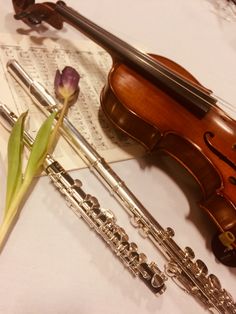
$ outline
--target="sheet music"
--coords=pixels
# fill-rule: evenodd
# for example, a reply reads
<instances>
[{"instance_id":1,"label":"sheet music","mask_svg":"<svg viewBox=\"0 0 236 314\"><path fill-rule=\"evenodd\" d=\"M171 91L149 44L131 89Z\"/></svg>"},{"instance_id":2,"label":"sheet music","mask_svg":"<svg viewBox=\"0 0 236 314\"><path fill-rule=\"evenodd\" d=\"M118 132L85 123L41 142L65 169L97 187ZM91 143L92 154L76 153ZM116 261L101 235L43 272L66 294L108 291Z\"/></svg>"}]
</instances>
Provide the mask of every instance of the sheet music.
<instances>
[{"instance_id":1,"label":"sheet music","mask_svg":"<svg viewBox=\"0 0 236 314\"><path fill-rule=\"evenodd\" d=\"M6 34L2 34L0 40L0 87L1 93L0 100L11 108L18 115L24 111L29 110L28 131L35 137L37 131L45 117L33 103L23 90L7 72L6 67L7 62L11 59L16 59L32 78L38 81L46 87L48 91L54 96L53 85L56 69L62 70L65 66L70 65L77 69L81 76L80 85L80 93L77 103L70 108L68 115L70 120L86 139L89 143L93 145L98 152L109 162L127 159L144 154L144 151L140 146L119 132L113 129L104 116L100 108L100 93L106 81L108 72L111 67L111 58L104 50L95 44L88 40L70 41L64 39L29 36L10 36ZM80 168L85 166L84 162L79 158L65 140L60 139L55 151L55 157L67 170L72 169ZM1 130L1 133L5 136L1 136L0 142L1 146L1 153L6 157L6 133Z\"/></svg>"}]
</instances>

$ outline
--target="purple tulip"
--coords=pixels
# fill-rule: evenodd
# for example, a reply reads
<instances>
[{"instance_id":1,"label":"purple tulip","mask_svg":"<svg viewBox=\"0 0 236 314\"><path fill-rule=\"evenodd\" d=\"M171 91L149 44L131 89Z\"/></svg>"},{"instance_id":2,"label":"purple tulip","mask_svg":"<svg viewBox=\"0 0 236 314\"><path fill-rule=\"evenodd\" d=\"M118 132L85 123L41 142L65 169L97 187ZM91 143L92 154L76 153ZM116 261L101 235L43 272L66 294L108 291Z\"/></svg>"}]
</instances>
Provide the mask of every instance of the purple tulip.
<instances>
[{"instance_id":1,"label":"purple tulip","mask_svg":"<svg viewBox=\"0 0 236 314\"><path fill-rule=\"evenodd\" d=\"M57 69L54 82L54 85L55 93L58 99L64 100L66 99L71 102L77 99L79 92L79 88L78 83L79 85L80 75L73 67L67 66L61 72Z\"/></svg>"}]
</instances>

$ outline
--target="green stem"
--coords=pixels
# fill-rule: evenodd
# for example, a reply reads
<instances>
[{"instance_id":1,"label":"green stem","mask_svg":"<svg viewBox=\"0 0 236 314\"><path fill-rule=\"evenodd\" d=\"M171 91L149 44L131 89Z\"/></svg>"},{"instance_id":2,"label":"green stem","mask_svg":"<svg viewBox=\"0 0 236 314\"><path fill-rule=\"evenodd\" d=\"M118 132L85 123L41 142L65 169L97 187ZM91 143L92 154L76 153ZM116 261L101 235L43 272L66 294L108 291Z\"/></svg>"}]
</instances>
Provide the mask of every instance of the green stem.
<instances>
[{"instance_id":1,"label":"green stem","mask_svg":"<svg viewBox=\"0 0 236 314\"><path fill-rule=\"evenodd\" d=\"M56 142L56 137L58 133L58 131L63 122L64 117L68 109L69 99L70 98L65 98L64 101L64 103L61 111L59 115L59 117L55 126L50 137L49 143L48 146L48 151L51 152L53 151L56 145L57 141Z\"/></svg>"},{"instance_id":2,"label":"green stem","mask_svg":"<svg viewBox=\"0 0 236 314\"><path fill-rule=\"evenodd\" d=\"M32 173L27 172L22 184L17 193L11 200L10 206L7 210L5 215L3 221L0 226L0 252L4 245L10 230L13 225L14 222L20 206L23 199L29 188L34 176ZM59 117L50 137L50 139L47 148L47 152L50 151L48 150L53 151L56 145L56 138L58 130L61 125L63 121L64 115L65 115L68 108L68 98L65 98L64 101L63 107L60 113ZM46 152L44 158L42 158L42 163L46 156ZM34 172L35 175L36 171L36 168ZM40 164L38 168L42 165Z\"/></svg>"},{"instance_id":3,"label":"green stem","mask_svg":"<svg viewBox=\"0 0 236 314\"><path fill-rule=\"evenodd\" d=\"M24 181L16 196L13 198L9 208L6 215L3 220L0 227L0 251L5 241L8 235L9 231L13 225L18 209L30 185L32 181L33 177L32 176L31 180L24 180Z\"/></svg>"}]
</instances>

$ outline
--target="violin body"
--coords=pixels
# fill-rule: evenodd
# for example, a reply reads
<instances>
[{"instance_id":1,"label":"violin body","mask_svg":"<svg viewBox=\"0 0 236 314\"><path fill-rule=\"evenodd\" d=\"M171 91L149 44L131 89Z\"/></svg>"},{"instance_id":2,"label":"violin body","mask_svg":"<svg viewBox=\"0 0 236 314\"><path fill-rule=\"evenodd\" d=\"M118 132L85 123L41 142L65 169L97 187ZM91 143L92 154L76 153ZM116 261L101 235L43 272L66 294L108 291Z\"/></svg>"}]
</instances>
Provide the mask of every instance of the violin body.
<instances>
[{"instance_id":1,"label":"violin body","mask_svg":"<svg viewBox=\"0 0 236 314\"><path fill-rule=\"evenodd\" d=\"M202 198L199 203L216 227L218 231L212 242L212 248L217 258L226 265L236 267L236 122L217 106L217 100L211 95L211 91L202 86L190 73L175 63L163 57L144 54L98 26L67 6L61 1L56 3L34 4L34 0L13 0L17 20L21 19L28 24L39 24L44 20L56 29L61 29L63 20L69 23L104 48L113 57L113 66L110 72L107 83L101 94L101 102L104 113L114 125L146 147L148 151L162 150L179 162L196 180L202 190Z\"/></svg>"},{"instance_id":2,"label":"violin body","mask_svg":"<svg viewBox=\"0 0 236 314\"><path fill-rule=\"evenodd\" d=\"M121 64L115 64L109 75L107 83L101 95L101 105L106 116L115 126L140 143L149 151L160 150L164 151L180 163L195 179L202 191L202 198L199 202L199 206L204 209L207 214L217 227L220 233L226 233L225 243L231 251L230 256L234 252L232 244L235 242L236 228L236 169L226 160L236 160L236 134L235 121L230 118L218 107L212 108L203 119L199 119L177 102L174 98L167 94L133 70ZM192 81L202 87L194 77L179 65L163 57L152 56L156 59ZM219 242L214 244L216 249L222 244ZM219 155L220 151L224 151L225 156ZM221 255L222 259L227 257Z\"/></svg>"}]
</instances>

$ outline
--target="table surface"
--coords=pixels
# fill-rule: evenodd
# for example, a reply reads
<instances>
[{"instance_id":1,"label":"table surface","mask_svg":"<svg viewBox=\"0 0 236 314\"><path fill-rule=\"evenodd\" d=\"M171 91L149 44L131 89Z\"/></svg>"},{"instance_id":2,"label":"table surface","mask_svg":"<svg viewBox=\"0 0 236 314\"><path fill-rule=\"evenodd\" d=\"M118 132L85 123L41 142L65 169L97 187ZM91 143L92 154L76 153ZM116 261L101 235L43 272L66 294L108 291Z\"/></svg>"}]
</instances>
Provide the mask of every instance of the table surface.
<instances>
[{"instance_id":1,"label":"table surface","mask_svg":"<svg viewBox=\"0 0 236 314\"><path fill-rule=\"evenodd\" d=\"M0 314L26 314L123 313L149 314L154 313L206 313L205 309L170 280L167 281L167 290L162 296L156 297L147 289L139 279L133 278L104 243L83 221L78 219L67 207L64 200L54 188L47 177L43 177L38 180L24 206L19 219L1 255L0 262ZM204 85L231 103L236 100L236 20L231 16L223 14L217 6L218 1L168 0L163 1L151 0L102 0L98 1L86 0L67 1L68 4L93 21L129 43L146 51L162 55L171 59L182 65L189 71ZM195 252L196 256L207 264L210 272L216 274L225 288L236 298L235 280L236 270L225 267L215 260L210 248L212 230L205 216L196 204L200 196L197 186L181 167L163 155L152 154L146 157L111 164L114 169L163 227L172 227L176 234L174 239L181 247L190 246ZM89 193L97 197L102 207L111 209L116 215L118 224L124 227L130 237L151 260L155 260L163 268L164 260L160 252L147 240L142 238L130 224L128 215L88 169L72 171L72 177L82 180L84 189ZM0 32L14 33L20 28L28 28L23 23L13 20L11 2L2 0L1 7ZM64 29L56 35L75 39L82 36L67 24ZM53 31L49 29L46 34L50 35Z\"/></svg>"}]
</instances>

